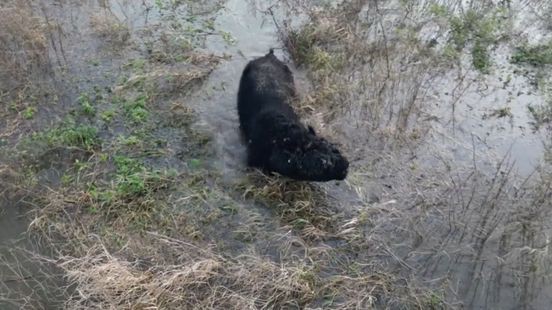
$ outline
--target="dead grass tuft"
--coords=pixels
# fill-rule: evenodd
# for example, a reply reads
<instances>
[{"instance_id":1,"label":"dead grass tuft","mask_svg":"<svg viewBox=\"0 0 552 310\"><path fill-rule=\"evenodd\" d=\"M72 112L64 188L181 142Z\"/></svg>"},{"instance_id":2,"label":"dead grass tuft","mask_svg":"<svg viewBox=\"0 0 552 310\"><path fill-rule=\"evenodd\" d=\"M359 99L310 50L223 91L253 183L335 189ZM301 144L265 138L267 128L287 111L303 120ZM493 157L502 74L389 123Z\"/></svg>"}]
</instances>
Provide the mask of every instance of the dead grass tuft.
<instances>
[{"instance_id":1,"label":"dead grass tuft","mask_svg":"<svg viewBox=\"0 0 552 310\"><path fill-rule=\"evenodd\" d=\"M270 177L258 172L251 173L248 179L236 186L238 191L242 193L243 197L265 205L269 207L276 212L287 225L290 225L301 232L302 236L308 239L318 239L331 236L335 231L335 224L339 219L340 216L337 209L333 208L329 198L322 189L313 184L280 178Z\"/></svg>"},{"instance_id":2,"label":"dead grass tuft","mask_svg":"<svg viewBox=\"0 0 552 310\"><path fill-rule=\"evenodd\" d=\"M119 94L130 89L143 88L150 91L151 95L169 95L180 94L183 92L189 93L195 90L195 86L199 85L214 69L219 64L219 59L214 57L202 58L204 61L200 66L183 64L172 66L159 66L146 73L137 74L132 76L122 85L115 87L114 92Z\"/></svg>"},{"instance_id":3,"label":"dead grass tuft","mask_svg":"<svg viewBox=\"0 0 552 310\"><path fill-rule=\"evenodd\" d=\"M223 257L210 249L151 233L153 243L160 243L170 248L170 253L179 253L176 261L171 264L160 264L144 268L138 260L129 260L109 254L105 248L100 245L90 249L87 255L82 257L62 257L59 265L66 273L70 282L74 284L76 293L70 298L66 305L72 309L134 309L138 308L159 309L242 309L291 308L302 307L313 298L313 290L308 280L303 277L305 266L282 266L257 256L245 255L230 259Z\"/></svg>"},{"instance_id":4,"label":"dead grass tuft","mask_svg":"<svg viewBox=\"0 0 552 310\"><path fill-rule=\"evenodd\" d=\"M44 69L49 62L48 53L47 29L45 24L42 19L34 15L30 6L22 1L9 1L0 5L0 90L10 90L23 84L31 74Z\"/></svg>"},{"instance_id":5,"label":"dead grass tuft","mask_svg":"<svg viewBox=\"0 0 552 310\"><path fill-rule=\"evenodd\" d=\"M440 60L419 37L413 36L406 30L424 25L426 17L420 16L420 20L405 18L398 13L385 13L397 9L392 5L368 5L363 1L354 1L341 6L320 8L314 5L309 6L307 22L299 28L291 27L289 22L284 22L280 28L280 38L297 64L304 66L313 85L311 90L304 100L298 102L299 110L308 114L309 110L324 115L324 122L341 124L352 139L356 133L366 136L366 131L371 132L384 128L394 127L398 135L409 132L419 125L418 118L423 112L426 93L425 89L440 72ZM386 25L390 25L391 29L386 29Z\"/></svg>"},{"instance_id":6,"label":"dead grass tuft","mask_svg":"<svg viewBox=\"0 0 552 310\"><path fill-rule=\"evenodd\" d=\"M120 47L124 45L130 38L130 31L127 25L123 23L120 19L111 12L107 10L93 14L90 18L90 24L93 30L99 37L103 39L114 47Z\"/></svg>"}]
</instances>

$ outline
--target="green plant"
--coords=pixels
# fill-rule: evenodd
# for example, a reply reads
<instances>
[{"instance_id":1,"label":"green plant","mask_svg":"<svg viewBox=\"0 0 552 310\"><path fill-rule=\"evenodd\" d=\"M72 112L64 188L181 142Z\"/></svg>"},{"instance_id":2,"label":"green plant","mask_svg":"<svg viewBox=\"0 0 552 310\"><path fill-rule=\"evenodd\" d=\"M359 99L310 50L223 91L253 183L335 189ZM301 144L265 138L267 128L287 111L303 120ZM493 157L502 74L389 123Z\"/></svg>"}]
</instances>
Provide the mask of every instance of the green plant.
<instances>
[{"instance_id":1,"label":"green plant","mask_svg":"<svg viewBox=\"0 0 552 310\"><path fill-rule=\"evenodd\" d=\"M112 109L104 111L99 115L104 122L109 123L112 121L116 114L116 111Z\"/></svg>"},{"instance_id":2,"label":"green plant","mask_svg":"<svg viewBox=\"0 0 552 310\"><path fill-rule=\"evenodd\" d=\"M79 105L81 106L81 110L84 115L90 116L90 117L95 115L96 111L94 107L91 102L90 97L86 94L81 94L78 98Z\"/></svg>"},{"instance_id":3,"label":"green plant","mask_svg":"<svg viewBox=\"0 0 552 310\"><path fill-rule=\"evenodd\" d=\"M141 195L146 193L146 185L144 176L145 168L139 161L123 156L116 156L114 160L116 168L115 183L116 184L115 191L118 196L124 197L128 197L136 195Z\"/></svg>"},{"instance_id":4,"label":"green plant","mask_svg":"<svg viewBox=\"0 0 552 310\"><path fill-rule=\"evenodd\" d=\"M137 123L142 123L146 121L149 115L147 108L146 110L146 105L148 98L146 95L140 95L133 100L128 101L124 103L124 108L127 116L132 122Z\"/></svg>"},{"instance_id":5,"label":"green plant","mask_svg":"<svg viewBox=\"0 0 552 310\"><path fill-rule=\"evenodd\" d=\"M526 63L535 66L549 65L552 64L552 41L545 44L534 46L522 46L518 47L511 59L512 63Z\"/></svg>"},{"instance_id":6,"label":"green plant","mask_svg":"<svg viewBox=\"0 0 552 310\"><path fill-rule=\"evenodd\" d=\"M144 71L146 63L146 60L144 59L134 59L130 61L125 67L129 67L135 72L136 72L140 73Z\"/></svg>"},{"instance_id":7,"label":"green plant","mask_svg":"<svg viewBox=\"0 0 552 310\"><path fill-rule=\"evenodd\" d=\"M472 44L471 51L472 61L473 67L483 73L489 73L491 65L491 59L489 55L489 51L490 47L496 44L504 34L501 30L505 26L503 21L505 13L502 9L498 9L492 12L481 12L470 9L460 16L453 15L450 13L443 13L443 7L434 8L435 15L442 16L448 16L450 31L450 36L449 43L452 43L457 52L453 53L449 48L444 51L445 56L450 57L458 57L463 49L470 43Z\"/></svg>"},{"instance_id":8,"label":"green plant","mask_svg":"<svg viewBox=\"0 0 552 310\"><path fill-rule=\"evenodd\" d=\"M65 125L40 133L36 133L32 135L32 140L40 142L44 142L51 147L73 147L82 148L86 150L91 150L99 146L100 142L96 128L90 126L84 125L65 124Z\"/></svg>"},{"instance_id":9,"label":"green plant","mask_svg":"<svg viewBox=\"0 0 552 310\"><path fill-rule=\"evenodd\" d=\"M37 111L38 110L34 107L30 106L31 107L27 107L23 112L23 117L26 119L32 119Z\"/></svg>"}]
</instances>

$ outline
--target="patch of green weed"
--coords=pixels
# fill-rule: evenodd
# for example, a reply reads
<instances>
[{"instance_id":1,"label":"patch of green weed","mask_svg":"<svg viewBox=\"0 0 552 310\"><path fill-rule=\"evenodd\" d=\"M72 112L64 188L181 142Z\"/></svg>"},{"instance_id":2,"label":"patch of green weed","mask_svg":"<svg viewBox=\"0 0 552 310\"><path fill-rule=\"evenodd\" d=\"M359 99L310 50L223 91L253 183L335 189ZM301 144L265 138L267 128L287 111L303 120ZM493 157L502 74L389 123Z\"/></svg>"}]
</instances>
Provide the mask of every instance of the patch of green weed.
<instances>
[{"instance_id":1,"label":"patch of green weed","mask_svg":"<svg viewBox=\"0 0 552 310\"><path fill-rule=\"evenodd\" d=\"M99 115L104 122L109 123L112 121L116 114L116 111L112 109L104 111Z\"/></svg>"},{"instance_id":2,"label":"patch of green weed","mask_svg":"<svg viewBox=\"0 0 552 310\"><path fill-rule=\"evenodd\" d=\"M27 107L23 112L23 117L28 120L32 119L36 113L37 111L38 110L34 107L30 106L31 107Z\"/></svg>"},{"instance_id":3,"label":"patch of green weed","mask_svg":"<svg viewBox=\"0 0 552 310\"><path fill-rule=\"evenodd\" d=\"M78 98L78 102L81 107L81 110L84 115L92 117L96 114L96 110L93 105L89 96L90 95L85 94L81 94Z\"/></svg>"},{"instance_id":4,"label":"patch of green weed","mask_svg":"<svg viewBox=\"0 0 552 310\"><path fill-rule=\"evenodd\" d=\"M512 63L524 63L536 66L548 65L552 64L552 41L545 44L534 46L522 46L518 47L511 59Z\"/></svg>"},{"instance_id":5,"label":"patch of green weed","mask_svg":"<svg viewBox=\"0 0 552 310\"><path fill-rule=\"evenodd\" d=\"M117 193L125 197L136 195L140 195L146 193L146 182L144 173L146 170L142 163L137 160L123 156L116 156L114 160L117 171L115 180Z\"/></svg>"},{"instance_id":6,"label":"patch of green weed","mask_svg":"<svg viewBox=\"0 0 552 310\"><path fill-rule=\"evenodd\" d=\"M472 57L472 65L479 71L483 73L489 73L492 62L489 53L489 49L499 41L505 34L505 16L506 12L502 9L497 9L493 11L478 11L471 9L460 15L455 15L447 10L443 5L434 5L430 10L435 16L447 18L449 24L450 32L449 44L444 49L443 54L448 58L458 58L466 46L471 45L470 53Z\"/></svg>"},{"instance_id":7,"label":"patch of green weed","mask_svg":"<svg viewBox=\"0 0 552 310\"><path fill-rule=\"evenodd\" d=\"M232 35L231 33L224 31L220 30L222 31L219 32L225 42L230 45L235 45L237 41Z\"/></svg>"},{"instance_id":8,"label":"patch of green weed","mask_svg":"<svg viewBox=\"0 0 552 310\"><path fill-rule=\"evenodd\" d=\"M138 136L134 135L129 135L131 136L123 137L119 137L118 142L126 146L135 146L140 144L142 140Z\"/></svg>"},{"instance_id":9,"label":"patch of green weed","mask_svg":"<svg viewBox=\"0 0 552 310\"><path fill-rule=\"evenodd\" d=\"M44 132L36 133L32 135L31 140L39 142L45 142L50 147L75 147L87 150L91 150L99 146L100 142L96 128L85 125L66 124L57 128L51 129Z\"/></svg>"},{"instance_id":10,"label":"patch of green weed","mask_svg":"<svg viewBox=\"0 0 552 310\"><path fill-rule=\"evenodd\" d=\"M149 112L146 108L148 97L145 95L141 95L136 98L132 100L127 101L124 103L124 107L126 114L127 118L134 123L144 123L149 116Z\"/></svg>"},{"instance_id":11,"label":"patch of green weed","mask_svg":"<svg viewBox=\"0 0 552 310\"><path fill-rule=\"evenodd\" d=\"M145 59L133 59L135 60L131 60L128 64L125 65L126 68L131 68L134 72L139 73L143 73L144 69L145 69L146 61Z\"/></svg>"}]
</instances>

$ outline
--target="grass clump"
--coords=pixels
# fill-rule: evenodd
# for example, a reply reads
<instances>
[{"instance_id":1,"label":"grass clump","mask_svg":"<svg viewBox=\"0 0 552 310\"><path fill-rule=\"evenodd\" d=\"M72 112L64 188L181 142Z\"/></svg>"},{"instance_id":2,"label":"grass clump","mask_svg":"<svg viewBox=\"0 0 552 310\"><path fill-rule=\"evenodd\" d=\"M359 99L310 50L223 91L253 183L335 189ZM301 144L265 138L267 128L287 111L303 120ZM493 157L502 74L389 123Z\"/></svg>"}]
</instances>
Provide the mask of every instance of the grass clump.
<instances>
[{"instance_id":1,"label":"grass clump","mask_svg":"<svg viewBox=\"0 0 552 310\"><path fill-rule=\"evenodd\" d=\"M335 32L338 25L334 25L326 27L317 27L312 24L308 24L298 29L288 29L284 41L295 63L300 66L307 66L315 71L320 70L334 70L343 67L343 62L339 53L331 52L328 50L333 42L339 40L339 34Z\"/></svg>"},{"instance_id":2,"label":"grass clump","mask_svg":"<svg viewBox=\"0 0 552 310\"><path fill-rule=\"evenodd\" d=\"M147 120L149 116L149 112L146 107L147 102L148 98L147 95L140 95L134 99L124 102L124 108L127 118L132 122L136 124L143 123Z\"/></svg>"},{"instance_id":3,"label":"grass clump","mask_svg":"<svg viewBox=\"0 0 552 310\"><path fill-rule=\"evenodd\" d=\"M37 109L36 108L31 106L32 107L27 107L23 112L23 117L28 120L33 119L37 111Z\"/></svg>"},{"instance_id":4,"label":"grass clump","mask_svg":"<svg viewBox=\"0 0 552 310\"><path fill-rule=\"evenodd\" d=\"M106 110L102 112L101 112L100 116L103 121L107 123L113 122L112 121L116 115L117 114L116 110L112 109L108 109L110 110Z\"/></svg>"},{"instance_id":5,"label":"grass clump","mask_svg":"<svg viewBox=\"0 0 552 310\"><path fill-rule=\"evenodd\" d=\"M528 110L531 115L533 119L533 123L532 124L535 130L539 129L545 125L552 123L552 104L545 104L543 105L528 105Z\"/></svg>"},{"instance_id":6,"label":"grass clump","mask_svg":"<svg viewBox=\"0 0 552 310\"><path fill-rule=\"evenodd\" d=\"M80 105L82 114L87 115L85 116L91 117L95 116L96 112L96 110L93 105L90 98L87 94L82 94L77 98L79 105Z\"/></svg>"},{"instance_id":7,"label":"grass clump","mask_svg":"<svg viewBox=\"0 0 552 310\"><path fill-rule=\"evenodd\" d=\"M524 46L518 47L511 59L512 63L523 64L529 64L535 66L549 65L552 64L552 41L545 44L534 46Z\"/></svg>"},{"instance_id":8,"label":"grass clump","mask_svg":"<svg viewBox=\"0 0 552 310\"><path fill-rule=\"evenodd\" d=\"M302 232L303 237L314 239L318 239L331 235L335 230L335 223L340 216L332 209L327 197L319 188L311 184L276 178L272 178L259 173L253 173L249 179L237 184L236 189L241 192L244 198L255 201L271 208L278 214L285 223Z\"/></svg>"},{"instance_id":9,"label":"grass clump","mask_svg":"<svg viewBox=\"0 0 552 310\"><path fill-rule=\"evenodd\" d=\"M489 53L489 49L499 41L504 34L500 31L506 26L504 23L504 11L500 9L493 12L481 12L471 9L459 16L448 13L448 18L450 30L450 42L459 54L470 42L472 45L471 49L472 63L475 69L483 73L489 73L492 62ZM445 13L437 11L441 16ZM445 51L450 55L450 51Z\"/></svg>"},{"instance_id":10,"label":"grass clump","mask_svg":"<svg viewBox=\"0 0 552 310\"><path fill-rule=\"evenodd\" d=\"M86 125L67 124L57 128L33 134L30 141L43 142L50 148L61 147L70 147L79 148L90 151L96 148L100 145L100 138L99 140L97 129L94 127Z\"/></svg>"}]
</instances>

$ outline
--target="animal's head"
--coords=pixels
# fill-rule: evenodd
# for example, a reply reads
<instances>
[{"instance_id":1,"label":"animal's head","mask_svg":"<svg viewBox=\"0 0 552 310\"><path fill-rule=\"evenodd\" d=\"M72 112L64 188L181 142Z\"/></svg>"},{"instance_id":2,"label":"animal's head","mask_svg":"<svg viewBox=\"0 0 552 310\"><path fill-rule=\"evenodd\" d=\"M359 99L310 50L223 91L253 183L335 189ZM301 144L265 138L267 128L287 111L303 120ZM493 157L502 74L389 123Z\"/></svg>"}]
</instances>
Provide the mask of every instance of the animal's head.
<instances>
[{"instance_id":1,"label":"animal's head","mask_svg":"<svg viewBox=\"0 0 552 310\"><path fill-rule=\"evenodd\" d=\"M273 150L269 161L270 169L281 174L298 180L315 181L323 182L333 180L342 180L346 178L348 171L349 162L341 153L334 144L317 135L311 126L307 129L297 134L301 137L296 136L295 142L300 141L301 146L295 143L294 147L277 149Z\"/></svg>"}]
</instances>

